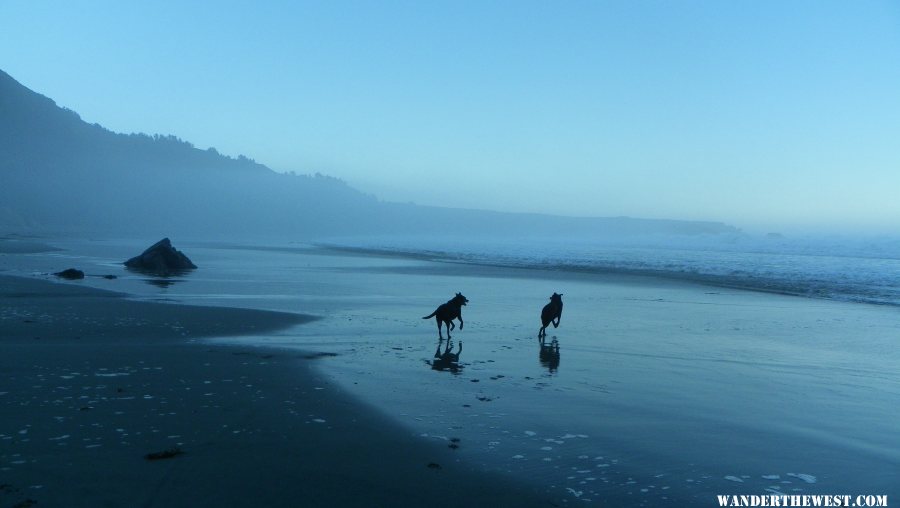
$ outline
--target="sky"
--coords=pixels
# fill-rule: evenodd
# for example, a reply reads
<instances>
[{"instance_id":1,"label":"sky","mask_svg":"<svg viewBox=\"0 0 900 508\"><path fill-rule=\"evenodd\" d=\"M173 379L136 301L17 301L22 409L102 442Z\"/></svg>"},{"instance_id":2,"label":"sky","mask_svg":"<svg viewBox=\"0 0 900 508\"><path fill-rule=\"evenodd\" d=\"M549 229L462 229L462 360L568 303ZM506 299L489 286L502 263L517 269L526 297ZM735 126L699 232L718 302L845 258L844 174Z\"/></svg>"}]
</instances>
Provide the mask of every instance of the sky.
<instances>
[{"instance_id":1,"label":"sky","mask_svg":"<svg viewBox=\"0 0 900 508\"><path fill-rule=\"evenodd\" d=\"M0 4L0 67L21 83L113 131L170 134L231 156L243 154L278 171L329 174L383 200L455 207L582 216L621 216L722 221L753 232L807 230L885 233L900 230L900 2L762 1L516 1L128 2L3 0Z\"/></svg>"}]
</instances>

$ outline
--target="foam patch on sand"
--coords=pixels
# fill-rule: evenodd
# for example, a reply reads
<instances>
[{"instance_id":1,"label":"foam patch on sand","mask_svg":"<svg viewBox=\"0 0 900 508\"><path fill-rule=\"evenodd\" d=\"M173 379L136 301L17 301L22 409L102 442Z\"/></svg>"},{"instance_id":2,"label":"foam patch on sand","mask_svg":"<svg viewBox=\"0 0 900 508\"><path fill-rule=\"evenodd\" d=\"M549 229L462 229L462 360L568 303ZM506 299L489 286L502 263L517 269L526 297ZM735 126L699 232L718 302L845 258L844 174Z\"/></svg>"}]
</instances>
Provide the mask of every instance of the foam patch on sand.
<instances>
[{"instance_id":1,"label":"foam patch on sand","mask_svg":"<svg viewBox=\"0 0 900 508\"><path fill-rule=\"evenodd\" d=\"M795 477L809 484L813 484L817 482L817 477L813 475L801 473L800 474L794 473L787 473L787 476Z\"/></svg>"}]
</instances>

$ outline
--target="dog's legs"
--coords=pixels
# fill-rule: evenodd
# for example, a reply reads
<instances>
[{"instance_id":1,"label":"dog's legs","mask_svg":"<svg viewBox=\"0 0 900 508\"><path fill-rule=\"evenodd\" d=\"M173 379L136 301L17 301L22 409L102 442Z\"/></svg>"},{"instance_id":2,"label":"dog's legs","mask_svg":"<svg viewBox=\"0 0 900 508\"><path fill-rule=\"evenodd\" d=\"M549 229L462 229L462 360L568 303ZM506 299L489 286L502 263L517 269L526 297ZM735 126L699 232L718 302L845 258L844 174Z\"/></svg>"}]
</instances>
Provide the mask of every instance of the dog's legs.
<instances>
[{"instance_id":1,"label":"dog's legs","mask_svg":"<svg viewBox=\"0 0 900 508\"><path fill-rule=\"evenodd\" d=\"M554 328L557 328L559 326L560 322L559 318L557 318L553 323Z\"/></svg>"},{"instance_id":2,"label":"dog's legs","mask_svg":"<svg viewBox=\"0 0 900 508\"><path fill-rule=\"evenodd\" d=\"M450 333L451 329L450 324L452 324L452 322L447 322L447 329L448 337L448 341L452 338Z\"/></svg>"},{"instance_id":3,"label":"dog's legs","mask_svg":"<svg viewBox=\"0 0 900 508\"><path fill-rule=\"evenodd\" d=\"M443 339L441 329L441 322L439 318L436 318L437 327L439 332L439 338L442 339Z\"/></svg>"}]
</instances>

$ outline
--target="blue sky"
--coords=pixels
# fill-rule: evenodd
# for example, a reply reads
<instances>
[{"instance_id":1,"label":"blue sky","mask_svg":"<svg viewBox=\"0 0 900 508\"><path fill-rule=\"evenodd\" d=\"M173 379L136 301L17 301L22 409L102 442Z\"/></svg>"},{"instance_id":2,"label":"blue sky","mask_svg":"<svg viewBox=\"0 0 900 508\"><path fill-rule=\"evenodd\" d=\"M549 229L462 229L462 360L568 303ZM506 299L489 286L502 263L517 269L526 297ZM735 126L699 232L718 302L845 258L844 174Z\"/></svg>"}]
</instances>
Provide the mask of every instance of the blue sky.
<instances>
[{"instance_id":1,"label":"blue sky","mask_svg":"<svg viewBox=\"0 0 900 508\"><path fill-rule=\"evenodd\" d=\"M750 230L900 231L900 3L804 1L682 2L225 2L45 2L4 0L0 5L0 68L27 86L113 131L171 134L230 155L244 154L277 170L334 175L382 199L444 206L579 215L721 220Z\"/></svg>"}]
</instances>

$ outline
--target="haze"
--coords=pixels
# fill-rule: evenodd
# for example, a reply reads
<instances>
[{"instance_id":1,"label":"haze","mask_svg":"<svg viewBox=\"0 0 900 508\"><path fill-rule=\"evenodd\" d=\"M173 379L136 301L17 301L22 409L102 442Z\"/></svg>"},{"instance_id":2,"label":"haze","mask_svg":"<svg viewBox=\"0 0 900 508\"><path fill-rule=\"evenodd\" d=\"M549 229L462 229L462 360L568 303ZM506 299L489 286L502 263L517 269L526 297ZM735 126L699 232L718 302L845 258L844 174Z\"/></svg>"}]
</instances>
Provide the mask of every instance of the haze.
<instances>
[{"instance_id":1,"label":"haze","mask_svg":"<svg viewBox=\"0 0 900 508\"><path fill-rule=\"evenodd\" d=\"M351 186L384 200L453 207L584 216L615 216L722 221L745 229L892 232L900 226L900 150L896 149L900 122L900 6L889 2L442 2L189 3L47 2L7 1L0 4L0 61L4 70L29 87L113 131L170 134L233 156L244 154L279 171L319 172L346 180Z\"/></svg>"}]
</instances>

